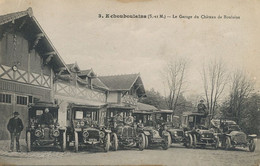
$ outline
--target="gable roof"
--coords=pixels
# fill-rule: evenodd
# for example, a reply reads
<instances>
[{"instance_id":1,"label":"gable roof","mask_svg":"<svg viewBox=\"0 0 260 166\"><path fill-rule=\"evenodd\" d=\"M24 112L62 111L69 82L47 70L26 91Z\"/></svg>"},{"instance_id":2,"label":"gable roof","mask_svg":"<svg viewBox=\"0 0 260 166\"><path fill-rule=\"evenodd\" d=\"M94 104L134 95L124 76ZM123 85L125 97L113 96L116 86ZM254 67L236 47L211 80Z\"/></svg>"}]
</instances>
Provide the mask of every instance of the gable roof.
<instances>
[{"instance_id":1,"label":"gable roof","mask_svg":"<svg viewBox=\"0 0 260 166\"><path fill-rule=\"evenodd\" d=\"M8 14L4 15L1 15L0 18L0 25L2 25L15 20L28 15L31 17L33 15L32 8L28 8L26 11L22 11Z\"/></svg>"},{"instance_id":2,"label":"gable roof","mask_svg":"<svg viewBox=\"0 0 260 166\"><path fill-rule=\"evenodd\" d=\"M104 76L99 76L98 78L108 87L113 91L114 90L130 90L132 86L135 82L139 76L139 74L126 74L124 75L120 75Z\"/></svg>"},{"instance_id":3,"label":"gable roof","mask_svg":"<svg viewBox=\"0 0 260 166\"><path fill-rule=\"evenodd\" d=\"M72 72L79 72L80 70L80 69L77 63L75 62L76 63L66 64L66 65L68 69Z\"/></svg>"},{"instance_id":4,"label":"gable roof","mask_svg":"<svg viewBox=\"0 0 260 166\"><path fill-rule=\"evenodd\" d=\"M139 73L137 74L133 74L117 75L105 76L101 76L97 77L109 88L109 91L129 91L134 85L137 90L136 92L137 92L138 97L144 96L145 95L145 91L144 86L142 82L142 80Z\"/></svg>"},{"instance_id":5,"label":"gable roof","mask_svg":"<svg viewBox=\"0 0 260 166\"><path fill-rule=\"evenodd\" d=\"M96 77L96 74L94 72L92 68L91 69L83 70L81 70L78 74L78 76L83 76L92 77Z\"/></svg>"},{"instance_id":6,"label":"gable roof","mask_svg":"<svg viewBox=\"0 0 260 166\"><path fill-rule=\"evenodd\" d=\"M27 9L28 10L12 13L0 16L0 26L4 27L5 25L10 23L11 22L15 23L16 21L21 22L22 19L24 22L20 24L26 24L26 28L24 28L24 31L30 33L31 36L36 35L42 34L42 39L40 40L38 45L40 45L41 50L45 49L45 53L51 53L54 55L52 59L52 60L54 63L55 68L57 71L61 68L63 67L67 68L64 61L63 60L54 46L36 19L33 15L33 12L31 7ZM21 27L20 30L22 29Z\"/></svg>"}]
</instances>

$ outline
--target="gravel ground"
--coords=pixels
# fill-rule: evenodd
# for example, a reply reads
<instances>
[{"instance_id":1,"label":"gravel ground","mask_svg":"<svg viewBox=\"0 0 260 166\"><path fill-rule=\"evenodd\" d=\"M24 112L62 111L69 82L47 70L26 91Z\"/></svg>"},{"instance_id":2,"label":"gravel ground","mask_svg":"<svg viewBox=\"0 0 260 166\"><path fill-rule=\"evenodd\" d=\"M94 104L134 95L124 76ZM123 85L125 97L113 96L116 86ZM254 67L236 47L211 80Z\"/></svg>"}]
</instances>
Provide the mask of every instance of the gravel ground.
<instances>
[{"instance_id":1,"label":"gravel ground","mask_svg":"<svg viewBox=\"0 0 260 166\"><path fill-rule=\"evenodd\" d=\"M25 141L21 140L22 148L21 146L22 153L13 152L11 153L8 152L9 146L9 141L0 141L0 161L2 164L19 165L169 165L184 166L189 165L211 166L209 165L218 166L260 166L260 141L257 142L257 148L255 152L248 152L248 148L246 149L240 148L235 150L227 151L219 149L220 150L206 149L187 149L180 145L174 144L167 150L162 150L161 148L157 148L140 151L137 149L120 150L115 152L113 151L106 153L100 148L90 149L92 150L81 149L81 152L75 153L72 149L62 152L57 148L42 148L29 153L26 152Z\"/></svg>"}]
</instances>

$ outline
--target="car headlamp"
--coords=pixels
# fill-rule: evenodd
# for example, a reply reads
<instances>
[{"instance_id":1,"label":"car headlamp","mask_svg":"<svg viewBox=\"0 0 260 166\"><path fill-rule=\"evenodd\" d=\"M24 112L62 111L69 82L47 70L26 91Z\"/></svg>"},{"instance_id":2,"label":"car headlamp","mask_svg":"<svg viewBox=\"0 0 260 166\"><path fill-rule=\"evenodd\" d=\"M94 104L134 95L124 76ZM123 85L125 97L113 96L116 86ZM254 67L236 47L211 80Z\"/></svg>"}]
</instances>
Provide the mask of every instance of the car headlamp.
<instances>
[{"instance_id":1,"label":"car headlamp","mask_svg":"<svg viewBox=\"0 0 260 166\"><path fill-rule=\"evenodd\" d=\"M81 128L82 127L85 125L84 121L81 121L80 124Z\"/></svg>"},{"instance_id":2,"label":"car headlamp","mask_svg":"<svg viewBox=\"0 0 260 166\"><path fill-rule=\"evenodd\" d=\"M56 137L58 137L60 133L59 130L54 130L53 132L53 136Z\"/></svg>"},{"instance_id":3,"label":"car headlamp","mask_svg":"<svg viewBox=\"0 0 260 166\"><path fill-rule=\"evenodd\" d=\"M37 137L41 137L42 135L42 131L38 129L36 130L35 131L35 136Z\"/></svg>"},{"instance_id":4,"label":"car headlamp","mask_svg":"<svg viewBox=\"0 0 260 166\"><path fill-rule=\"evenodd\" d=\"M83 137L86 138L90 135L89 134L87 131L83 131Z\"/></svg>"},{"instance_id":5,"label":"car headlamp","mask_svg":"<svg viewBox=\"0 0 260 166\"><path fill-rule=\"evenodd\" d=\"M206 136L203 134L200 136L203 138Z\"/></svg>"},{"instance_id":6,"label":"car headlamp","mask_svg":"<svg viewBox=\"0 0 260 166\"><path fill-rule=\"evenodd\" d=\"M100 131L99 134L101 138L104 138L105 137L105 133L102 131Z\"/></svg>"},{"instance_id":7,"label":"car headlamp","mask_svg":"<svg viewBox=\"0 0 260 166\"><path fill-rule=\"evenodd\" d=\"M52 123L50 126L51 129L54 129L54 125Z\"/></svg>"}]
</instances>

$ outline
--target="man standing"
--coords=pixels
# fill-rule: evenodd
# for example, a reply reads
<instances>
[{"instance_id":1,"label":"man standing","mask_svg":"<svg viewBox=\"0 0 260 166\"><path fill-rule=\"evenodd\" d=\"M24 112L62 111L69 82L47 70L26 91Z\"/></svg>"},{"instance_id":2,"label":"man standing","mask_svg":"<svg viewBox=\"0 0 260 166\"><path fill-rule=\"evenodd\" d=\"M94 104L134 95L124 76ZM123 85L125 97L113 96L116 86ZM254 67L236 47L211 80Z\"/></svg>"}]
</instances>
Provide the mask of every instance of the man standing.
<instances>
[{"instance_id":1,"label":"man standing","mask_svg":"<svg viewBox=\"0 0 260 166\"><path fill-rule=\"evenodd\" d=\"M22 121L19 117L19 113L18 112L14 112L14 117L9 120L7 127L8 131L10 132L11 138L10 151L8 152L13 152L14 148L14 139L16 139L16 148L17 152L21 152L20 150L20 146L19 142L20 134L24 127Z\"/></svg>"}]
</instances>

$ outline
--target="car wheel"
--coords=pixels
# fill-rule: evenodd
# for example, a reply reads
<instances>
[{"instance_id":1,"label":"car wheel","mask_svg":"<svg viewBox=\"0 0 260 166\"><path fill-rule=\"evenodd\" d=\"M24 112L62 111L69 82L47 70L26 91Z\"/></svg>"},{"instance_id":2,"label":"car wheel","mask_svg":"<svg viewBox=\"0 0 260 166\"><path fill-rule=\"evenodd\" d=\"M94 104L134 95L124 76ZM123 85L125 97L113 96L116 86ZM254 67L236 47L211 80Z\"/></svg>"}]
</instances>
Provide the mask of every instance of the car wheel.
<instances>
[{"instance_id":1,"label":"car wheel","mask_svg":"<svg viewBox=\"0 0 260 166\"><path fill-rule=\"evenodd\" d=\"M109 151L110 143L110 134L108 133L105 138L104 145L104 151L107 152Z\"/></svg>"},{"instance_id":2,"label":"car wheel","mask_svg":"<svg viewBox=\"0 0 260 166\"><path fill-rule=\"evenodd\" d=\"M256 147L255 140L253 139L251 139L249 143L249 150L250 152L254 152Z\"/></svg>"},{"instance_id":3,"label":"car wheel","mask_svg":"<svg viewBox=\"0 0 260 166\"><path fill-rule=\"evenodd\" d=\"M193 143L193 139L191 134L188 134L188 137L186 139L186 146L187 148L191 148Z\"/></svg>"},{"instance_id":4,"label":"car wheel","mask_svg":"<svg viewBox=\"0 0 260 166\"><path fill-rule=\"evenodd\" d=\"M61 149L63 153L66 149L66 143L67 145L66 138L66 131L64 131L62 135Z\"/></svg>"},{"instance_id":5,"label":"car wheel","mask_svg":"<svg viewBox=\"0 0 260 166\"><path fill-rule=\"evenodd\" d=\"M193 148L197 148L197 137L194 133L193 138Z\"/></svg>"},{"instance_id":6,"label":"car wheel","mask_svg":"<svg viewBox=\"0 0 260 166\"><path fill-rule=\"evenodd\" d=\"M79 149L78 145L79 147L78 137L78 133L76 132L74 132L74 138L75 136L74 140L75 139L74 145L75 149L75 152L78 152L78 147Z\"/></svg>"},{"instance_id":7,"label":"car wheel","mask_svg":"<svg viewBox=\"0 0 260 166\"><path fill-rule=\"evenodd\" d=\"M142 133L140 133L139 137L138 141L139 139L138 144L139 150L141 150L142 151L145 147L145 135Z\"/></svg>"},{"instance_id":8,"label":"car wheel","mask_svg":"<svg viewBox=\"0 0 260 166\"><path fill-rule=\"evenodd\" d=\"M145 149L148 148L149 144L148 136L145 136Z\"/></svg>"},{"instance_id":9,"label":"car wheel","mask_svg":"<svg viewBox=\"0 0 260 166\"><path fill-rule=\"evenodd\" d=\"M219 138L217 137L215 141L215 144L214 149L218 149L219 145Z\"/></svg>"},{"instance_id":10,"label":"car wheel","mask_svg":"<svg viewBox=\"0 0 260 166\"><path fill-rule=\"evenodd\" d=\"M225 148L226 150L230 150L231 146L231 141L230 137L226 137Z\"/></svg>"},{"instance_id":11,"label":"car wheel","mask_svg":"<svg viewBox=\"0 0 260 166\"><path fill-rule=\"evenodd\" d=\"M164 137L164 141L162 147L165 151L166 150L169 148L171 140L170 136L169 135Z\"/></svg>"},{"instance_id":12,"label":"car wheel","mask_svg":"<svg viewBox=\"0 0 260 166\"><path fill-rule=\"evenodd\" d=\"M30 152L31 150L31 133L29 132L28 131L26 136L27 138L27 152Z\"/></svg>"},{"instance_id":13,"label":"car wheel","mask_svg":"<svg viewBox=\"0 0 260 166\"><path fill-rule=\"evenodd\" d=\"M112 140L111 142L112 148L115 152L116 151L118 150L118 139L116 134L114 132L112 135Z\"/></svg>"}]
</instances>

